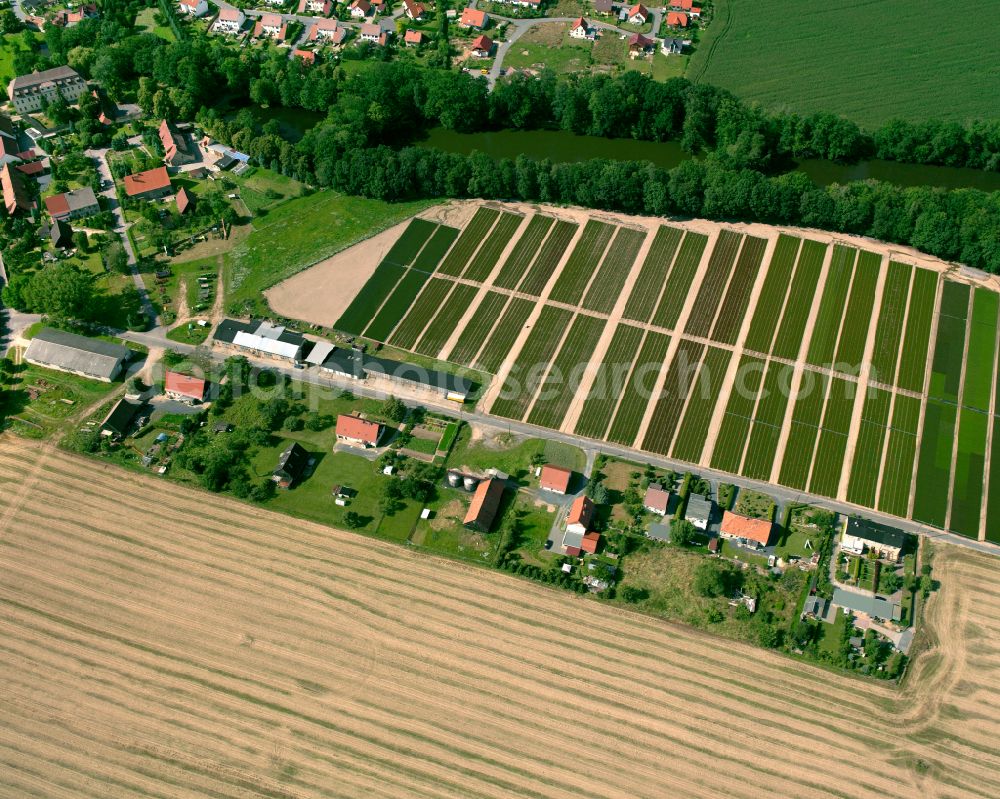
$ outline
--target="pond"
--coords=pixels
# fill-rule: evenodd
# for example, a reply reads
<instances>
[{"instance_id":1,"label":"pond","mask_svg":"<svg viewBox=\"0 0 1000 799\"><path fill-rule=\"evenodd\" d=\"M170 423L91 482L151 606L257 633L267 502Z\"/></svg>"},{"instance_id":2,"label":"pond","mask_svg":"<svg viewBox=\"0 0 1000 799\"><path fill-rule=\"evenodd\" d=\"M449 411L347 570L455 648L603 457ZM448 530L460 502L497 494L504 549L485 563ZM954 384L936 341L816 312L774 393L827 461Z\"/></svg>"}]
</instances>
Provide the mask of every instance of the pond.
<instances>
[{"instance_id":1,"label":"pond","mask_svg":"<svg viewBox=\"0 0 1000 799\"><path fill-rule=\"evenodd\" d=\"M621 160L646 160L661 168L669 169L692 157L675 142L656 142L581 136L563 131L525 131L509 130L472 133L459 133L441 128L433 129L418 145L463 154L477 150L496 158L515 158L520 154L561 163L576 162L597 158ZM821 160L805 160L795 167L821 186L873 178L902 186L933 186L947 188L975 188L987 191L1000 191L1000 174L971 169L916 165L874 160L851 165L843 165Z\"/></svg>"},{"instance_id":2,"label":"pond","mask_svg":"<svg viewBox=\"0 0 1000 799\"><path fill-rule=\"evenodd\" d=\"M278 121L281 136L289 141L294 142L301 140L307 131L326 118L326 114L297 108L289 108L278 106L264 108L248 105L248 109L261 126L272 119Z\"/></svg>"}]
</instances>

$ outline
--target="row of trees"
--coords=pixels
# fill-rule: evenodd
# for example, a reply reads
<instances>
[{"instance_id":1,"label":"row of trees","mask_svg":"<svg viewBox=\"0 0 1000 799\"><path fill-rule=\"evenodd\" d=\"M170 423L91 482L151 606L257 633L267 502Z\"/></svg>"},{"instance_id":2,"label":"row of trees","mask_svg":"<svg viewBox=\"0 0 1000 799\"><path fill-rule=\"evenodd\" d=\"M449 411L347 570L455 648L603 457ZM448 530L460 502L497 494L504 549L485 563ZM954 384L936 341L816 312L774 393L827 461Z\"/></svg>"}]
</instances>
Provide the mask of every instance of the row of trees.
<instances>
[{"instance_id":1,"label":"row of trees","mask_svg":"<svg viewBox=\"0 0 1000 799\"><path fill-rule=\"evenodd\" d=\"M347 151L334 160L322 153L315 154L316 182L353 194L388 200L421 197L476 197L577 205L636 214L671 215L798 225L866 236L914 247L945 260L955 260L992 272L1000 272L1000 194L970 189L948 190L924 187L904 188L875 180L819 187L799 172L773 176L733 165L724 155L688 161L671 170L657 169L647 162L593 160L580 163L557 164L525 158L495 160L479 152L467 156L419 148L393 149L385 146Z\"/></svg>"}]
</instances>

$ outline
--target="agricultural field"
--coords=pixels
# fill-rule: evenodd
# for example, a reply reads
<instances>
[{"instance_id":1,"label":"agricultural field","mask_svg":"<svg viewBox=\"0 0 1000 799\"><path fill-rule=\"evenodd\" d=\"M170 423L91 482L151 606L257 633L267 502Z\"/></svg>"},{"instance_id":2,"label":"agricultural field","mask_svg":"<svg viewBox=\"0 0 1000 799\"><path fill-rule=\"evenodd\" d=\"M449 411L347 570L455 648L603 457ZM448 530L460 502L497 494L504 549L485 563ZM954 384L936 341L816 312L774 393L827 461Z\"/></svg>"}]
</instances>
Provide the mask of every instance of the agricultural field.
<instances>
[{"instance_id":1,"label":"agricultural field","mask_svg":"<svg viewBox=\"0 0 1000 799\"><path fill-rule=\"evenodd\" d=\"M888 796L910 799L941 795L985 799L1000 793L1000 755L993 744L996 708L988 701L1000 676L996 659L983 655L983 634L1000 612L1000 577L987 556L943 545L935 547L934 576L941 584L922 613L934 648L916 658L902 688L831 672L764 649L654 617L667 591L649 592L649 615L556 591L501 573L412 552L401 546L263 510L248 515L245 504L87 460L7 436L0 438L0 537L3 541L1 677L4 685L3 793L12 796L302 797L357 796L537 797L598 796ZM761 756L761 752L783 752L803 741L823 741L824 747L798 747L794 758Z\"/></svg>"},{"instance_id":2,"label":"agricultural field","mask_svg":"<svg viewBox=\"0 0 1000 799\"><path fill-rule=\"evenodd\" d=\"M364 334L405 351L476 368L494 377L483 393L481 409L497 417L609 442L803 492L914 519L977 539L986 534L992 483L1000 481L991 464L1000 295L986 287L870 242L818 238L765 227L655 221L490 203L472 208L433 277L412 266L437 235L428 223L407 230L374 277L386 299L366 300L363 291L353 304L379 305Z\"/></svg>"},{"instance_id":3,"label":"agricultural field","mask_svg":"<svg viewBox=\"0 0 1000 799\"><path fill-rule=\"evenodd\" d=\"M931 119L962 122L997 118L994 98L1000 94L1000 79L989 53L1000 32L1000 19L991 0L972 0L962 5L962 13L943 26L930 22L939 6L931 0L892 0L856 5L810 0L762 0L752 5L731 0L715 0L713 21L703 41L691 57L686 75L694 81L720 86L771 108L804 113L822 112L840 114L870 129L897 117L917 122ZM844 80L844 64L851 64L851 79Z\"/></svg>"}]
</instances>

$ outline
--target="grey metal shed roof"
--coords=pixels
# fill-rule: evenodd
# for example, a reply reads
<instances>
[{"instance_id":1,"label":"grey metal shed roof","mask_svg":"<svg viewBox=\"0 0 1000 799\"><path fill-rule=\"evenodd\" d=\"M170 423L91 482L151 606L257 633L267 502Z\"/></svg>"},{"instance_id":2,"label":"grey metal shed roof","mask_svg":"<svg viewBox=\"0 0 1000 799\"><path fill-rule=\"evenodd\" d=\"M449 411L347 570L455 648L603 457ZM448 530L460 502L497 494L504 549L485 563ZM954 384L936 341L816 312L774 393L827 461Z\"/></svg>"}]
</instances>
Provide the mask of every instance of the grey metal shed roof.
<instances>
[{"instance_id":1,"label":"grey metal shed roof","mask_svg":"<svg viewBox=\"0 0 1000 799\"><path fill-rule=\"evenodd\" d=\"M112 379L117 373L121 364L130 357L130 352L126 347L51 328L44 328L35 335L24 354L27 360L105 379Z\"/></svg>"}]
</instances>

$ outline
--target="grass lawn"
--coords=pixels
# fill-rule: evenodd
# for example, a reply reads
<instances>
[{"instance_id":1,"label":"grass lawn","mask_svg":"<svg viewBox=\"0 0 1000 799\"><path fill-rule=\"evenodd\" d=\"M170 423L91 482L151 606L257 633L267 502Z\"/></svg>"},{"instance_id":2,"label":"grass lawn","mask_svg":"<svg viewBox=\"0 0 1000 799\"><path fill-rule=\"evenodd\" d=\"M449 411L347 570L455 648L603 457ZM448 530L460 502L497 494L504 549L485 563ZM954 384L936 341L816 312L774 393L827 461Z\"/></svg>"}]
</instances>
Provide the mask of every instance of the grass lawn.
<instances>
[{"instance_id":1,"label":"grass lawn","mask_svg":"<svg viewBox=\"0 0 1000 799\"><path fill-rule=\"evenodd\" d=\"M183 262L168 264L171 274L162 280L151 275L146 277L146 284L150 289L151 297L163 311L176 312L179 307L180 291L182 283L186 286L185 300L190 314L197 317L197 308L200 303L198 277L207 276L211 278L212 298L217 284L216 278L221 260L215 256ZM210 298L205 304L209 307L212 301Z\"/></svg>"},{"instance_id":2,"label":"grass lawn","mask_svg":"<svg viewBox=\"0 0 1000 799\"><path fill-rule=\"evenodd\" d=\"M203 343L208 337L212 329L210 325L200 326L191 322L185 322L173 328L167 332L166 337L170 340L175 342L197 346Z\"/></svg>"},{"instance_id":3,"label":"grass lawn","mask_svg":"<svg viewBox=\"0 0 1000 799\"><path fill-rule=\"evenodd\" d=\"M631 607L665 618L679 621L698 627L708 627L715 633L740 640L753 640L756 628L755 618L745 622L737 618L735 609L722 597L711 598L703 597L694 590L694 575L698 566L707 557L699 552L672 547L651 547L645 551L627 556L621 564L623 576L618 595L622 594L621 587L631 586L648 591L648 597ZM785 627L798 611L796 604L806 575L798 570L789 570L779 581L767 583L771 590L759 597L757 615L771 613L779 626ZM707 619L709 612L714 610L722 613L722 621L710 624Z\"/></svg>"},{"instance_id":4,"label":"grass lawn","mask_svg":"<svg viewBox=\"0 0 1000 799\"><path fill-rule=\"evenodd\" d=\"M463 426L448 461L448 467L483 471L489 468L495 468L506 473L523 485L527 484L529 476L532 472L531 458L539 453L545 458L546 462L579 472L584 468L586 459L584 453L578 448L558 442L510 437L503 433L495 438L471 441L471 428Z\"/></svg>"},{"instance_id":5,"label":"grass lawn","mask_svg":"<svg viewBox=\"0 0 1000 799\"><path fill-rule=\"evenodd\" d=\"M404 203L389 203L344 195L331 191L324 191L282 203L264 217L254 220L254 231L238 244L226 257L226 279L228 306L235 312L253 309L264 311L264 302L260 294L266 288L339 251L392 226L434 204L433 200Z\"/></svg>"},{"instance_id":6,"label":"grass lawn","mask_svg":"<svg viewBox=\"0 0 1000 799\"><path fill-rule=\"evenodd\" d=\"M402 509L391 516L384 516L379 509L380 485L385 478L374 463L359 455L343 452L332 452L330 447L319 447L309 436L301 437L297 434L282 434L288 437L277 438L274 443L256 453L250 468L255 476L262 477L270 474L280 454L292 439L299 440L316 460L313 472L305 480L288 490L278 490L274 498L265 503L269 508L343 529L348 529L344 523L344 515L349 509L358 514L366 523L356 531L366 534L399 542L407 540L419 516L420 504L407 500ZM336 505L330 489L337 484L350 486L357 493L345 508Z\"/></svg>"},{"instance_id":7,"label":"grass lawn","mask_svg":"<svg viewBox=\"0 0 1000 799\"><path fill-rule=\"evenodd\" d=\"M836 655L839 651L844 629L848 622L849 617L838 611L835 615L835 620L832 624L822 623L820 627L822 631L822 636L818 643L819 649L827 652L831 655Z\"/></svg>"},{"instance_id":8,"label":"grass lawn","mask_svg":"<svg viewBox=\"0 0 1000 799\"><path fill-rule=\"evenodd\" d=\"M253 167L241 176L227 175L227 179L232 180L239 188L240 197L250 212L257 216L286 200L298 197L303 193L304 186L297 181L270 170L258 167Z\"/></svg>"},{"instance_id":9,"label":"grass lawn","mask_svg":"<svg viewBox=\"0 0 1000 799\"><path fill-rule=\"evenodd\" d=\"M865 5L863 13L845 13L844 5L818 0L764 0L751 4L728 0L715 0L714 19L692 57L688 75L695 81L720 86L770 107L802 113L830 112L847 116L863 126L875 126L897 117L915 121L934 119L965 121L997 118L996 96L1000 95L1000 72L995 68L994 43L1000 35L1000 17L992 0L970 0L944 25L929 22L941 6L932 0L885 0ZM851 64L849 79L844 67Z\"/></svg>"},{"instance_id":10,"label":"grass lawn","mask_svg":"<svg viewBox=\"0 0 1000 799\"><path fill-rule=\"evenodd\" d=\"M6 417L14 431L26 437L35 438L48 438L56 432L68 429L73 421L79 417L82 411L112 393L121 384L110 384L22 363L3 387L3 399L0 403L0 418Z\"/></svg>"},{"instance_id":11,"label":"grass lawn","mask_svg":"<svg viewBox=\"0 0 1000 799\"><path fill-rule=\"evenodd\" d=\"M775 554L787 561L789 556L795 556L805 559L811 558L813 553L819 546L821 534L817 531L797 529L794 525L775 547ZM812 543L812 550L805 546L807 541Z\"/></svg>"},{"instance_id":12,"label":"grass lawn","mask_svg":"<svg viewBox=\"0 0 1000 799\"><path fill-rule=\"evenodd\" d=\"M721 554L723 557L738 560L743 563L747 563L767 568L767 557L754 553L750 550L736 546L730 540L724 539L722 541Z\"/></svg>"},{"instance_id":13,"label":"grass lawn","mask_svg":"<svg viewBox=\"0 0 1000 799\"><path fill-rule=\"evenodd\" d=\"M174 42L176 39L171 29L167 26L161 26L157 24L154 18L158 12L158 8L145 8L136 16L135 27L141 31L149 32L169 42Z\"/></svg>"},{"instance_id":14,"label":"grass lawn","mask_svg":"<svg viewBox=\"0 0 1000 799\"><path fill-rule=\"evenodd\" d=\"M504 66L508 68L537 68L546 67L556 73L569 73L588 68L592 61L593 43L585 40L570 39L568 35L568 23L546 23L532 29L515 42L510 48L504 60Z\"/></svg>"},{"instance_id":15,"label":"grass lawn","mask_svg":"<svg viewBox=\"0 0 1000 799\"><path fill-rule=\"evenodd\" d=\"M738 494L734 512L752 518L765 519L773 522L775 504L774 499L765 494L747 489L741 489Z\"/></svg>"},{"instance_id":16,"label":"grass lawn","mask_svg":"<svg viewBox=\"0 0 1000 799\"><path fill-rule=\"evenodd\" d=\"M15 77L15 72L13 64L16 53L27 49L23 43L20 34L7 34L0 37L0 82L6 87L9 82Z\"/></svg>"}]
</instances>

